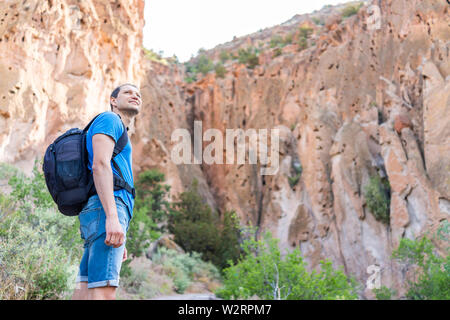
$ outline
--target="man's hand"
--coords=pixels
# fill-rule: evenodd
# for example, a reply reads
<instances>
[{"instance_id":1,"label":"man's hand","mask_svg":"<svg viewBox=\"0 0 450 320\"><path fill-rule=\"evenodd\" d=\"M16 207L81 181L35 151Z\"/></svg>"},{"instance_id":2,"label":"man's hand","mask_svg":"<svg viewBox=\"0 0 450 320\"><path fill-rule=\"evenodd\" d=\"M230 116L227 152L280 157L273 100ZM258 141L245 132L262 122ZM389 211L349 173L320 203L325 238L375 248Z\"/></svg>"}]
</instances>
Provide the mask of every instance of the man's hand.
<instances>
[{"instance_id":1,"label":"man's hand","mask_svg":"<svg viewBox=\"0 0 450 320\"><path fill-rule=\"evenodd\" d=\"M125 246L124 250L123 259L122 257L122 261L123 263L126 259L127 261L127 250Z\"/></svg>"},{"instance_id":2,"label":"man's hand","mask_svg":"<svg viewBox=\"0 0 450 320\"><path fill-rule=\"evenodd\" d=\"M106 220L106 235L105 244L109 246L114 246L112 247L117 248L121 246L124 242L124 233L122 228L117 217L107 217Z\"/></svg>"}]
</instances>

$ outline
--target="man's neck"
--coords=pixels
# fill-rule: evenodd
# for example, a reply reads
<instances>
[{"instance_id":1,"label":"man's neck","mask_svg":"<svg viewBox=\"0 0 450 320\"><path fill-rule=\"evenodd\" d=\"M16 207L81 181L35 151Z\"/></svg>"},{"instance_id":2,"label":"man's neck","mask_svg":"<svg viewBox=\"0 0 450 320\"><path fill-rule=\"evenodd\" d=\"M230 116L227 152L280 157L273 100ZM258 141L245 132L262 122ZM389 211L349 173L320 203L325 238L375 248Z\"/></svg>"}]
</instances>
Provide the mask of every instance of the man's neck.
<instances>
[{"instance_id":1,"label":"man's neck","mask_svg":"<svg viewBox=\"0 0 450 320\"><path fill-rule=\"evenodd\" d=\"M117 108L115 108L113 112L114 112L119 115L120 115L120 117L125 126L125 127L130 128L134 119L136 115L136 113L127 111L125 110L120 110Z\"/></svg>"}]
</instances>

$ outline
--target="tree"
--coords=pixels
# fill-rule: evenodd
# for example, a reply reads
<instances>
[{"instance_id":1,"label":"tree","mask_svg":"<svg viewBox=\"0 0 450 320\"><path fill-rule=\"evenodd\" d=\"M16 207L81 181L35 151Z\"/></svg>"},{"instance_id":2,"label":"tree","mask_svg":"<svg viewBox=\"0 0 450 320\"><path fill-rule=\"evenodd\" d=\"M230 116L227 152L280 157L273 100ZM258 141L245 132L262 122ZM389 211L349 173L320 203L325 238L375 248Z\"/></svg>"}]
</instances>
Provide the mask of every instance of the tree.
<instances>
[{"instance_id":1,"label":"tree","mask_svg":"<svg viewBox=\"0 0 450 320\"><path fill-rule=\"evenodd\" d=\"M156 240L165 229L166 227L169 207L169 203L166 198L171 186L161 184L164 180L164 174L156 170L147 170L140 174L136 182L136 197L133 218L130 224L127 236L127 249L130 254L136 257L141 256L152 240Z\"/></svg>"},{"instance_id":2,"label":"tree","mask_svg":"<svg viewBox=\"0 0 450 320\"><path fill-rule=\"evenodd\" d=\"M191 187L186 191L179 195L179 199L172 204L168 225L169 232L173 234L175 242L181 246L186 252L197 252L202 254L202 258L206 261L210 261L218 267L222 269L228 265L228 261L236 261L240 255L239 240L239 228L235 214L232 212L225 212L221 222L218 214L214 212L207 204L203 202L197 190L198 185L195 180Z\"/></svg>"},{"instance_id":3,"label":"tree","mask_svg":"<svg viewBox=\"0 0 450 320\"><path fill-rule=\"evenodd\" d=\"M242 246L244 254L237 263L232 265L224 270L224 286L215 293L225 299L247 299L255 295L262 299L290 299L294 300L305 299L357 299L356 284L354 278L349 278L340 270L334 270L330 261L320 261L321 271L308 272L300 252L297 248L283 258L278 247L278 240L273 238L270 233L266 232L262 240L258 241L251 239L245 240Z\"/></svg>"}]
</instances>

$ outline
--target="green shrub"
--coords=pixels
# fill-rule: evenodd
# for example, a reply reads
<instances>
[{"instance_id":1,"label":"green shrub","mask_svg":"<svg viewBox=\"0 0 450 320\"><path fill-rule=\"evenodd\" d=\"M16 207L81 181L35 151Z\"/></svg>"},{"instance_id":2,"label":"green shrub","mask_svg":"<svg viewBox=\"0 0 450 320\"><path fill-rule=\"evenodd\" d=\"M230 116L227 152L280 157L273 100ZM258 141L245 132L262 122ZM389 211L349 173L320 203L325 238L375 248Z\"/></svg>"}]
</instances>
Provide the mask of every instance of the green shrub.
<instances>
[{"instance_id":1,"label":"green shrub","mask_svg":"<svg viewBox=\"0 0 450 320\"><path fill-rule=\"evenodd\" d=\"M0 284L0 299L66 299L73 289L74 283L82 250L82 243L79 233L79 224L78 219L64 216L56 210L53 201L48 193L43 175L35 161L32 177L27 177L17 169L9 170L9 183L13 191L8 195L0 195ZM6 167L3 164L2 172Z\"/></svg>"},{"instance_id":2,"label":"green shrub","mask_svg":"<svg viewBox=\"0 0 450 320\"><path fill-rule=\"evenodd\" d=\"M421 239L413 240L405 238L401 239L399 246L393 253L392 257L404 263L415 267L414 280L407 283L408 289L406 297L413 300L450 300L450 259L448 241L446 241L446 253L445 257L440 256L436 251L432 242L426 236Z\"/></svg>"},{"instance_id":3,"label":"green shrub","mask_svg":"<svg viewBox=\"0 0 450 320\"><path fill-rule=\"evenodd\" d=\"M324 21L317 17L313 17L312 20L316 25L324 26L323 25L325 24Z\"/></svg>"},{"instance_id":4,"label":"green shrub","mask_svg":"<svg viewBox=\"0 0 450 320\"><path fill-rule=\"evenodd\" d=\"M262 241L256 241L252 239L245 240L242 246L245 254L238 262L225 269L223 285L215 294L224 299L248 299L255 295L261 299L282 299L297 300L306 299L310 300L321 299L357 299L355 280L346 276L343 271L333 269L331 262L321 261L321 271L308 272L300 252L297 248L283 257L278 247L278 240L271 237L271 233L265 233Z\"/></svg>"},{"instance_id":5,"label":"green shrub","mask_svg":"<svg viewBox=\"0 0 450 320\"><path fill-rule=\"evenodd\" d=\"M293 39L293 35L292 33L288 33L284 38L283 41L283 45L287 45L292 43Z\"/></svg>"},{"instance_id":6,"label":"green shrub","mask_svg":"<svg viewBox=\"0 0 450 320\"><path fill-rule=\"evenodd\" d=\"M144 57L152 61L160 63L164 65L168 65L168 61L162 57L162 51L159 52L161 53L157 53L150 49L144 48L143 46Z\"/></svg>"},{"instance_id":7,"label":"green shrub","mask_svg":"<svg viewBox=\"0 0 450 320\"><path fill-rule=\"evenodd\" d=\"M298 40L297 43L299 47L299 51L306 49L308 46L308 40L310 36L313 32L314 30L311 28L307 26L303 26L299 28Z\"/></svg>"},{"instance_id":8,"label":"green shrub","mask_svg":"<svg viewBox=\"0 0 450 320\"><path fill-rule=\"evenodd\" d=\"M282 49L278 47L274 50L273 56L274 58L280 56L282 53Z\"/></svg>"},{"instance_id":9,"label":"green shrub","mask_svg":"<svg viewBox=\"0 0 450 320\"><path fill-rule=\"evenodd\" d=\"M131 257L138 257L142 255L149 246L151 242L159 238L166 229L167 220L169 212L169 203L166 199L171 186L162 184L165 178L163 173L156 170L148 170L139 174L136 184L136 193L135 206L133 212L133 218L130 224L127 234L127 243L126 245L128 253ZM121 275L124 276L129 275L130 271L128 266L131 260L126 260L122 266Z\"/></svg>"},{"instance_id":10,"label":"green shrub","mask_svg":"<svg viewBox=\"0 0 450 320\"><path fill-rule=\"evenodd\" d=\"M390 300L397 294L396 290L391 289L385 286L381 286L381 287L377 289L378 288L373 289L373 291L375 294L377 300Z\"/></svg>"},{"instance_id":11,"label":"green shrub","mask_svg":"<svg viewBox=\"0 0 450 320\"><path fill-rule=\"evenodd\" d=\"M249 48L243 49L242 48L238 50L238 59L239 63L245 64L248 68L252 69L258 65L259 63L259 57L258 59L259 54L259 50L252 47L247 47Z\"/></svg>"},{"instance_id":12,"label":"green shrub","mask_svg":"<svg viewBox=\"0 0 450 320\"><path fill-rule=\"evenodd\" d=\"M231 59L230 55L227 51L223 50L222 50L219 55L219 58L222 63L225 63L226 61Z\"/></svg>"},{"instance_id":13,"label":"green shrub","mask_svg":"<svg viewBox=\"0 0 450 320\"><path fill-rule=\"evenodd\" d=\"M291 188L294 188L297 184L300 178L301 174L296 174L296 175L292 177L288 177L288 181Z\"/></svg>"},{"instance_id":14,"label":"green shrub","mask_svg":"<svg viewBox=\"0 0 450 320\"><path fill-rule=\"evenodd\" d=\"M294 175L290 177L288 177L288 181L291 188L294 188L295 184L296 186L302 174L302 167L301 163L297 160L296 161L292 161L292 168L294 172Z\"/></svg>"},{"instance_id":15,"label":"green shrub","mask_svg":"<svg viewBox=\"0 0 450 320\"><path fill-rule=\"evenodd\" d=\"M390 218L390 187L388 179L382 179L377 175L370 178L369 184L364 188L364 194L369 211L373 214L376 220L380 221L386 224L389 224Z\"/></svg>"},{"instance_id":16,"label":"green shrub","mask_svg":"<svg viewBox=\"0 0 450 320\"><path fill-rule=\"evenodd\" d=\"M343 18L347 18L353 15L357 14L357 13L361 7L362 7L363 3L358 3L360 4L352 5L347 5L342 11L342 16Z\"/></svg>"},{"instance_id":17,"label":"green shrub","mask_svg":"<svg viewBox=\"0 0 450 320\"><path fill-rule=\"evenodd\" d=\"M274 35L270 40L269 44L270 48L272 48L284 45L284 41L282 36L280 35Z\"/></svg>"},{"instance_id":18,"label":"green shrub","mask_svg":"<svg viewBox=\"0 0 450 320\"><path fill-rule=\"evenodd\" d=\"M164 271L173 281L176 292L183 293L190 284L196 279L201 277L205 277L212 280L216 280L220 279L220 274L216 267L212 264L201 259L201 254L192 251L190 254L180 253L174 250L162 247L157 251L152 258L153 263L162 265Z\"/></svg>"},{"instance_id":19,"label":"green shrub","mask_svg":"<svg viewBox=\"0 0 450 320\"><path fill-rule=\"evenodd\" d=\"M220 221L218 215L214 213L208 205L204 204L197 191L197 184L195 181L190 189L180 194L178 199L172 205L168 226L169 232L173 234L175 242L181 246L187 252L199 252L204 260L211 262L221 269L227 266L229 260L236 261L240 255L239 238L240 233L235 213L225 211L223 221Z\"/></svg>"},{"instance_id":20,"label":"green shrub","mask_svg":"<svg viewBox=\"0 0 450 320\"><path fill-rule=\"evenodd\" d=\"M196 60L196 68L198 71L204 75L206 75L206 74L214 69L214 65L211 59L208 58L205 54L201 54Z\"/></svg>"},{"instance_id":21,"label":"green shrub","mask_svg":"<svg viewBox=\"0 0 450 320\"><path fill-rule=\"evenodd\" d=\"M215 72L218 78L224 78L227 70L226 69L221 62L218 62L215 66Z\"/></svg>"},{"instance_id":22,"label":"green shrub","mask_svg":"<svg viewBox=\"0 0 450 320\"><path fill-rule=\"evenodd\" d=\"M11 196L17 200L19 205L29 207L31 203L35 206L46 208L57 208L47 188L42 170L42 160L40 161L36 159L33 168L31 177L28 177L18 170L10 176L8 183L13 189Z\"/></svg>"}]
</instances>

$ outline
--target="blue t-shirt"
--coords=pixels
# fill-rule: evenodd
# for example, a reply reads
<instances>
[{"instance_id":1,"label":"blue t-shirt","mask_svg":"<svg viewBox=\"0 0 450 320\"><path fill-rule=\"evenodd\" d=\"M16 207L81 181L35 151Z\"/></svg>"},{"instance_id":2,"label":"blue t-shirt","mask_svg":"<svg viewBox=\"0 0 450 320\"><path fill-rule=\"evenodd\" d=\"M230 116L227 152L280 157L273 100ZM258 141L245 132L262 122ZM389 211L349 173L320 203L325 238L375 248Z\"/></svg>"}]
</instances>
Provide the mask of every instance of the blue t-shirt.
<instances>
[{"instance_id":1,"label":"blue t-shirt","mask_svg":"<svg viewBox=\"0 0 450 320\"><path fill-rule=\"evenodd\" d=\"M86 137L86 145L88 153L89 162L88 165L88 169L92 171L93 154L92 141L93 135L100 133L105 134L113 138L116 143L125 129L120 118L115 112L108 111L99 115L93 122L88 130ZM132 169L132 147L129 139L125 147L114 159L121 171L124 179L132 187L134 187ZM130 216L132 217L134 202L132 195L124 189L114 191L114 195L120 197L128 207ZM114 174L120 176L114 167L111 160L111 167Z\"/></svg>"}]
</instances>

